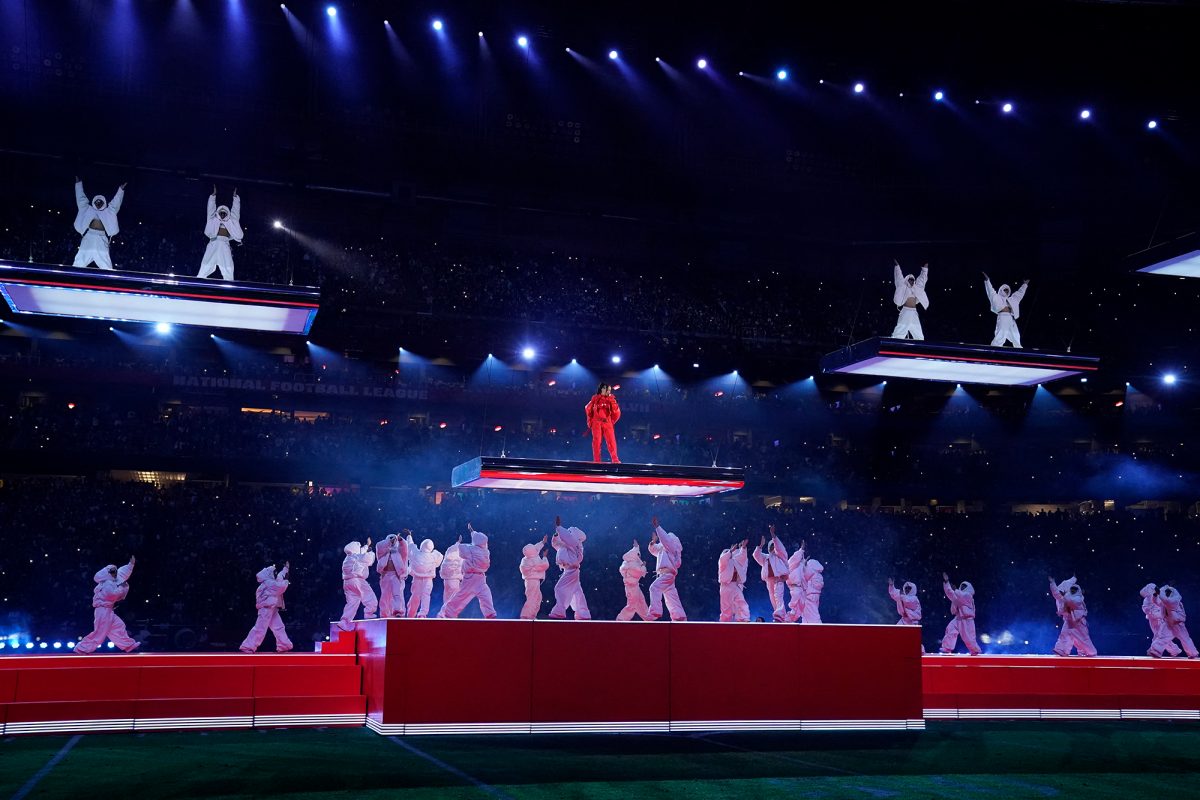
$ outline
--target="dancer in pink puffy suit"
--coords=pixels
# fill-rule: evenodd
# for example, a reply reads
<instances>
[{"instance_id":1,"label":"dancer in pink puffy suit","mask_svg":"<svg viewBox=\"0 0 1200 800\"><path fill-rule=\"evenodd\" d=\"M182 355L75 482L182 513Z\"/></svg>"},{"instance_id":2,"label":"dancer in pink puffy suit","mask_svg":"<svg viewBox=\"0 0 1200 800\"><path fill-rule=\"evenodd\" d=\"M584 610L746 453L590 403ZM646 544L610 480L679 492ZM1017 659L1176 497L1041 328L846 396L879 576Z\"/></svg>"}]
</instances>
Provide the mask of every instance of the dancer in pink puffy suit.
<instances>
[{"instance_id":1,"label":"dancer in pink puffy suit","mask_svg":"<svg viewBox=\"0 0 1200 800\"><path fill-rule=\"evenodd\" d=\"M377 597L368 582L369 570L375 559L375 555L370 551L372 541L369 537L365 546L356 541L351 542L344 547L345 557L342 563L343 586L346 602L339 624L341 630L350 631L354 630L354 619L361 603L364 610L364 619L375 618L378 604Z\"/></svg>"},{"instance_id":2,"label":"dancer in pink puffy suit","mask_svg":"<svg viewBox=\"0 0 1200 800\"><path fill-rule=\"evenodd\" d=\"M1097 652L1091 640L1087 620L1087 610L1082 588L1078 584L1076 578L1072 577L1059 584L1050 577L1050 592L1056 602L1056 612L1063 620L1059 637L1053 649L1054 653L1061 656L1069 656L1072 646L1080 656L1095 656Z\"/></svg>"},{"instance_id":3,"label":"dancer in pink puffy suit","mask_svg":"<svg viewBox=\"0 0 1200 800\"><path fill-rule=\"evenodd\" d=\"M662 614L664 599L671 621L686 621L686 614L681 602L675 583L682 561L682 544L677 536L664 530L655 516L652 520L653 532L647 550L657 558L656 567L657 576L650 586L649 595L650 620L658 620Z\"/></svg>"},{"instance_id":4,"label":"dancer in pink puffy suit","mask_svg":"<svg viewBox=\"0 0 1200 800\"><path fill-rule=\"evenodd\" d=\"M784 588L789 574L788 557L786 550L776 535L774 526L770 526L771 541L768 546L766 537L762 537L759 544L752 553L754 559L761 567L760 575L767 588L773 615L773 621L781 622L786 620L784 596Z\"/></svg>"},{"instance_id":5,"label":"dancer in pink puffy suit","mask_svg":"<svg viewBox=\"0 0 1200 800\"><path fill-rule=\"evenodd\" d=\"M543 537L540 543L533 543L525 545L522 550L523 556L519 565L519 571L523 579L525 588L525 602L519 615L521 619L536 619L543 600L541 587L550 563L545 559L547 538Z\"/></svg>"},{"instance_id":6,"label":"dancer in pink puffy suit","mask_svg":"<svg viewBox=\"0 0 1200 800\"><path fill-rule=\"evenodd\" d=\"M442 607L446 605L461 586L463 574L463 562L460 550L462 538L461 535L452 546L447 547L439 572L443 585L443 592Z\"/></svg>"},{"instance_id":7,"label":"dancer in pink puffy suit","mask_svg":"<svg viewBox=\"0 0 1200 800\"><path fill-rule=\"evenodd\" d=\"M409 531L406 541L409 557L409 569L412 579L407 614L409 618L426 618L429 613L433 582L438 568L443 562L443 555L435 549L433 541L427 538L417 547Z\"/></svg>"},{"instance_id":8,"label":"dancer in pink puffy suit","mask_svg":"<svg viewBox=\"0 0 1200 800\"><path fill-rule=\"evenodd\" d=\"M750 618L750 610L744 596L744 587L748 572L748 556L747 551L748 539L732 545L721 553L718 560L718 581L720 589L720 611L719 622L748 622Z\"/></svg>"},{"instance_id":9,"label":"dancer in pink puffy suit","mask_svg":"<svg viewBox=\"0 0 1200 800\"><path fill-rule=\"evenodd\" d=\"M1200 655L1186 627L1186 614L1180 593L1169 585L1163 585L1159 589L1156 601L1161 607L1163 612L1164 625L1159 635L1152 644L1148 655L1160 658L1173 639L1178 639L1188 658L1196 658Z\"/></svg>"},{"instance_id":10,"label":"dancer in pink puffy suit","mask_svg":"<svg viewBox=\"0 0 1200 800\"><path fill-rule=\"evenodd\" d=\"M274 635L276 643L276 651L282 653L293 650L293 645L288 636L279 612L285 608L284 595L289 585L287 578L290 564L286 563L276 576L274 564L257 572L256 606L258 613L256 623L240 646L241 653L254 653L261 645L269 628Z\"/></svg>"},{"instance_id":11,"label":"dancer in pink puffy suit","mask_svg":"<svg viewBox=\"0 0 1200 800\"><path fill-rule=\"evenodd\" d=\"M562 528L561 518L556 517L555 523L556 531L550 543L556 552L556 564L561 571L561 575L554 588L555 603L550 612L549 619L565 619L567 608L573 609L575 620L591 620L590 614L580 581L580 569L584 554L585 533L576 527Z\"/></svg>"},{"instance_id":12,"label":"dancer in pink puffy suit","mask_svg":"<svg viewBox=\"0 0 1200 800\"><path fill-rule=\"evenodd\" d=\"M408 575L410 553L408 543L397 534L391 534L376 545L375 564L380 586L378 605L380 617L405 617L405 581ZM411 533L405 529L404 533L411 539Z\"/></svg>"},{"instance_id":13,"label":"dancer in pink puffy suit","mask_svg":"<svg viewBox=\"0 0 1200 800\"><path fill-rule=\"evenodd\" d=\"M824 585L823 566L816 558L810 558L805 561L802 577L802 588L804 595L804 599L801 616L801 621L806 624L820 624L822 621L819 610L820 600Z\"/></svg>"},{"instance_id":14,"label":"dancer in pink puffy suit","mask_svg":"<svg viewBox=\"0 0 1200 800\"><path fill-rule=\"evenodd\" d=\"M1143 599L1142 610L1146 618L1152 633L1152 643L1165 638L1165 645L1158 655L1160 656L1164 653L1170 656L1178 656L1182 651L1180 647L1176 645L1165 629L1166 623L1164 618L1162 606L1157 602L1158 589L1155 583L1149 583L1141 589L1140 594ZM1153 648L1147 651L1147 655L1154 656Z\"/></svg>"},{"instance_id":15,"label":"dancer in pink puffy suit","mask_svg":"<svg viewBox=\"0 0 1200 800\"><path fill-rule=\"evenodd\" d=\"M490 566L490 555L487 535L477 531L468 522L468 528L471 538L471 544L459 544L459 551L463 561L464 576L461 585L449 602L445 604L438 614L438 618L457 618L471 601L477 599L481 612L486 619L495 619L497 615L493 605L491 592L486 580L486 573Z\"/></svg>"},{"instance_id":16,"label":"dancer in pink puffy suit","mask_svg":"<svg viewBox=\"0 0 1200 800\"><path fill-rule=\"evenodd\" d=\"M805 599L804 584L804 574L808 559L806 555L804 541L787 559L788 572L786 578L786 584L790 597L785 616L785 622L796 622L802 618ZM770 526L773 538L774 536L774 527Z\"/></svg>"},{"instance_id":17,"label":"dancer in pink puffy suit","mask_svg":"<svg viewBox=\"0 0 1200 800\"><path fill-rule=\"evenodd\" d=\"M899 618L896 624L900 625L920 627L922 618L922 610L915 583L905 582L900 590L896 588L893 580L888 578L888 592L889 596L895 604ZM921 652L925 652L923 645Z\"/></svg>"},{"instance_id":18,"label":"dancer in pink puffy suit","mask_svg":"<svg viewBox=\"0 0 1200 800\"><path fill-rule=\"evenodd\" d=\"M626 604L615 618L619 621L627 621L632 620L635 614L644 621L649 619L649 611L646 598L640 586L640 581L647 573L647 567L641 556L640 545L635 538L630 549L623 554L619 572L623 581L626 600Z\"/></svg>"},{"instance_id":19,"label":"dancer in pink puffy suit","mask_svg":"<svg viewBox=\"0 0 1200 800\"><path fill-rule=\"evenodd\" d=\"M981 651L976 641L975 618L974 587L968 581L963 581L957 590L951 586L947 573L943 573L943 589L946 596L951 602L951 611L954 616L947 626L941 643L940 652L947 655L953 652L960 636L964 645L972 655L978 655Z\"/></svg>"},{"instance_id":20,"label":"dancer in pink puffy suit","mask_svg":"<svg viewBox=\"0 0 1200 800\"><path fill-rule=\"evenodd\" d=\"M127 596L129 588L127 582L135 566L136 560L132 555L128 563L119 568L114 565L108 565L94 575L95 587L93 596L94 620L94 630L80 641L75 648L75 653L86 654L92 653L107 639L124 652L131 652L139 646L138 642L129 637L124 623L114 610L114 606Z\"/></svg>"}]
</instances>

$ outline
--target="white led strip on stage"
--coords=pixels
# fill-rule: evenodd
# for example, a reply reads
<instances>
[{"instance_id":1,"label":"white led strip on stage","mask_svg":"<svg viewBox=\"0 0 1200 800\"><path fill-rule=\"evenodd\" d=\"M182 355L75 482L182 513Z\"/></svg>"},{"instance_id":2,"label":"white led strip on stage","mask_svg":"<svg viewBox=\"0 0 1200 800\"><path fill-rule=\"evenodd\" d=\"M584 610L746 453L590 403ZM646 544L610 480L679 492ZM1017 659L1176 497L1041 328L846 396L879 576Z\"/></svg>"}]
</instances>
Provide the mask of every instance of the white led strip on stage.
<instances>
[{"instance_id":1,"label":"white led strip on stage","mask_svg":"<svg viewBox=\"0 0 1200 800\"><path fill-rule=\"evenodd\" d=\"M925 729L925 719L895 720L718 720L631 722L480 723L430 724L385 724L368 717L366 727L382 735L465 735L512 734L641 733L725 731L782 731L805 732L855 731L909 731Z\"/></svg>"},{"instance_id":2,"label":"white led strip on stage","mask_svg":"<svg viewBox=\"0 0 1200 800\"><path fill-rule=\"evenodd\" d=\"M841 374L859 374L883 377L905 378L968 384L1018 385L1034 385L1077 374L1078 370L1046 368L988 363L975 363L927 358L893 357L880 356L837 370Z\"/></svg>"},{"instance_id":3,"label":"white led strip on stage","mask_svg":"<svg viewBox=\"0 0 1200 800\"><path fill-rule=\"evenodd\" d=\"M171 717L126 719L58 720L31 722L9 722L0 726L3 735L132 731L153 731L203 729L245 729L261 727L344 726L363 726L365 721L365 713L351 714L315 714L202 717Z\"/></svg>"},{"instance_id":4,"label":"white led strip on stage","mask_svg":"<svg viewBox=\"0 0 1200 800\"><path fill-rule=\"evenodd\" d=\"M1105 719L1112 720L1185 720L1200 721L1200 710L1142 709L1013 709L931 709L924 710L925 718L929 720L984 720L1021 719L1066 720Z\"/></svg>"}]
</instances>

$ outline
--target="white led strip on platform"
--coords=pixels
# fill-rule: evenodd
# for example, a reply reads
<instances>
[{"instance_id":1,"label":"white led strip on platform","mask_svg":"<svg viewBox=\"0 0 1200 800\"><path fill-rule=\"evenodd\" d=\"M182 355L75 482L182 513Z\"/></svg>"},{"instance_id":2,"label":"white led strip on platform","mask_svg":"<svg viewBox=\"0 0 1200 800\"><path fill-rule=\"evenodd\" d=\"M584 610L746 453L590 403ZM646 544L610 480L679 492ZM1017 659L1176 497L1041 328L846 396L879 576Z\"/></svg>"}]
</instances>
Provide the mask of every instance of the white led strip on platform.
<instances>
[{"instance_id":1,"label":"white led strip on platform","mask_svg":"<svg viewBox=\"0 0 1200 800\"><path fill-rule=\"evenodd\" d=\"M1097 719L1120 720L1153 720L1160 719L1200 721L1200 710L1180 709L1044 709L931 709L924 710L926 720L1027 719L1056 720L1078 720Z\"/></svg>"},{"instance_id":2,"label":"white led strip on platform","mask_svg":"<svg viewBox=\"0 0 1200 800\"><path fill-rule=\"evenodd\" d=\"M381 723L368 717L366 727L382 735L554 734L595 733L738 731L785 731L808 732L837 731L905 731L925 729L925 719L849 720L706 720L671 722L624 722L488 723L425 724Z\"/></svg>"},{"instance_id":3,"label":"white led strip on platform","mask_svg":"<svg viewBox=\"0 0 1200 800\"><path fill-rule=\"evenodd\" d=\"M349 714L316 714L204 717L173 717L126 719L72 720L58 720L31 722L10 722L0 727L4 735L63 733L205 729L248 729L254 727L344 726L360 726L364 724L365 713Z\"/></svg>"}]
</instances>

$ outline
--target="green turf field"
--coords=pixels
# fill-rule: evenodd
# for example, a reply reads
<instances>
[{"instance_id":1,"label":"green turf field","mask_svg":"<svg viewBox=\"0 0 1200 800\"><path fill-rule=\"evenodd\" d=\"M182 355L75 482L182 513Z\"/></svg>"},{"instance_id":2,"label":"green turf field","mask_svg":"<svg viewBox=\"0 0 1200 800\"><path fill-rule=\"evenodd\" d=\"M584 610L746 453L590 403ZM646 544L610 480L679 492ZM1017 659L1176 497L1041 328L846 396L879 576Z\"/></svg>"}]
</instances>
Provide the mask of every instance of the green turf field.
<instances>
[{"instance_id":1,"label":"green turf field","mask_svg":"<svg viewBox=\"0 0 1200 800\"><path fill-rule=\"evenodd\" d=\"M634 800L641 798L1021 798L1082 797L1093 798L1184 797L1195 791L1200 773L1200 725L1119 723L938 723L922 734L682 734L383 738L365 729L87 735L80 737L9 737L0 742L0 798L115 797L260 797L277 794L298 798L554 798L592 797Z\"/></svg>"}]
</instances>

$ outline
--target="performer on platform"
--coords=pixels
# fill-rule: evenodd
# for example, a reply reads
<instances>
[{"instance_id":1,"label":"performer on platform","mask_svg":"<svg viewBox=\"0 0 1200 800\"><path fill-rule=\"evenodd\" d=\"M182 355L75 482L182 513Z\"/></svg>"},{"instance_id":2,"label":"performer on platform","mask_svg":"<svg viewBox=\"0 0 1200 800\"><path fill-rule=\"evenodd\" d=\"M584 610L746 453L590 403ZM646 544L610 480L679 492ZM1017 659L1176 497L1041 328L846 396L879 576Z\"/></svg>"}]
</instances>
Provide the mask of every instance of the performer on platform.
<instances>
[{"instance_id":1,"label":"performer on platform","mask_svg":"<svg viewBox=\"0 0 1200 800\"><path fill-rule=\"evenodd\" d=\"M439 612L438 618L457 618L471 601L477 599L483 617L487 619L495 619L497 615L493 605L491 592L486 580L486 573L490 566L490 554L487 535L477 531L468 522L468 528L471 538L471 544L459 544L459 552L463 561L464 576L460 587Z\"/></svg>"},{"instance_id":2,"label":"performer on platform","mask_svg":"<svg viewBox=\"0 0 1200 800\"><path fill-rule=\"evenodd\" d=\"M1006 340L1011 342L1014 348L1022 348L1019 331L1016 322L1020 315L1020 303L1024 296L1030 282L1027 278L1016 292L1012 292L1007 284L1001 285L998 290L994 289L987 274L983 272L985 279L985 290L992 312L997 315L994 337L991 343L993 347L1003 346Z\"/></svg>"},{"instance_id":3,"label":"performer on platform","mask_svg":"<svg viewBox=\"0 0 1200 800\"><path fill-rule=\"evenodd\" d=\"M74 225L75 230L83 237L73 263L73 267L87 267L94 263L101 270L112 270L113 266L110 253L110 240L119 233L118 214L123 203L125 183L121 183L110 204L103 195L97 195L89 202L84 191L82 181L76 176L75 191L78 210Z\"/></svg>"},{"instance_id":4,"label":"performer on platform","mask_svg":"<svg viewBox=\"0 0 1200 800\"><path fill-rule=\"evenodd\" d=\"M125 624L115 612L114 607L127 596L129 588L128 581L137 560L132 555L129 562L119 568L111 564L98 571L93 577L96 586L94 590L92 605L94 609L94 630L82 639L74 649L75 653L86 654L93 653L107 638L116 647L126 653L131 652L139 647L139 643L128 635Z\"/></svg>"},{"instance_id":5,"label":"performer on platform","mask_svg":"<svg viewBox=\"0 0 1200 800\"><path fill-rule=\"evenodd\" d=\"M549 566L545 548L548 539L544 536L540 543L533 543L525 545L522 550L523 556L519 565L519 571L524 581L525 593L525 602L519 615L521 619L536 619L543 600L541 587Z\"/></svg>"},{"instance_id":6,"label":"performer on platform","mask_svg":"<svg viewBox=\"0 0 1200 800\"><path fill-rule=\"evenodd\" d=\"M410 552L408 542L397 534L390 534L376 545L375 562L380 588L378 605L380 616L384 618L405 617L405 582L408 577ZM406 530L402 532L411 540L411 532Z\"/></svg>"},{"instance_id":7,"label":"performer on platform","mask_svg":"<svg viewBox=\"0 0 1200 800\"><path fill-rule=\"evenodd\" d=\"M780 622L786 621L787 616L785 611L784 590L788 575L788 556L784 546L775 533L775 529L773 525L768 527L772 538L769 545L765 536L760 538L760 543L752 553L754 559L761 567L760 575L766 585L773 613L773 621Z\"/></svg>"},{"instance_id":8,"label":"performer on platform","mask_svg":"<svg viewBox=\"0 0 1200 800\"><path fill-rule=\"evenodd\" d=\"M556 552L556 564L562 573L554 588L555 602L549 615L550 619L565 619L568 608L573 609L575 620L591 620L590 614L581 584L580 569L584 554L585 533L576 527L562 528L560 516L555 518L556 531L550 543Z\"/></svg>"},{"instance_id":9,"label":"performer on platform","mask_svg":"<svg viewBox=\"0 0 1200 800\"><path fill-rule=\"evenodd\" d=\"M671 621L686 621L687 617L675 585L678 572L681 567L682 545L676 534L665 531L654 516L652 520L653 531L648 547L650 554L657 557L656 569L657 577L651 584L649 592L650 597L649 608L651 621L659 619L662 615L664 599Z\"/></svg>"},{"instance_id":10,"label":"performer on platform","mask_svg":"<svg viewBox=\"0 0 1200 800\"><path fill-rule=\"evenodd\" d=\"M290 563L286 564L276 575L275 565L271 565L259 571L256 575L258 583L255 597L257 613L257 621L239 647L242 653L255 653L263 641L268 630L274 634L276 645L276 652L283 653L291 651L294 646L287 635L285 625L280 616L280 611L285 608L284 595L289 585L288 576Z\"/></svg>"},{"instance_id":11,"label":"performer on platform","mask_svg":"<svg viewBox=\"0 0 1200 800\"><path fill-rule=\"evenodd\" d=\"M461 586L463 574L463 562L460 551L462 537L460 536L454 544L447 548L439 572L443 585L443 593L442 608L446 605Z\"/></svg>"},{"instance_id":12,"label":"performer on platform","mask_svg":"<svg viewBox=\"0 0 1200 800\"><path fill-rule=\"evenodd\" d=\"M1056 603L1056 612L1063 620L1062 629L1053 650L1056 655L1069 656L1073 646L1080 656L1095 656L1097 652L1090 638L1087 620L1087 610L1083 592L1074 576L1058 584L1050 577L1050 592Z\"/></svg>"},{"instance_id":13,"label":"performer on platform","mask_svg":"<svg viewBox=\"0 0 1200 800\"><path fill-rule=\"evenodd\" d=\"M824 585L823 566L816 558L809 558L805 561L802 584L804 595L804 601L801 614L801 621L806 624L822 624L819 607Z\"/></svg>"},{"instance_id":14,"label":"performer on platform","mask_svg":"<svg viewBox=\"0 0 1200 800\"><path fill-rule=\"evenodd\" d=\"M1186 627L1186 614L1180 593L1170 585L1162 585L1159 590L1156 600L1163 610L1164 626L1159 636L1152 644L1148 655L1160 658L1173 638L1178 640L1188 658L1195 659L1200 655Z\"/></svg>"},{"instance_id":15,"label":"performer on platform","mask_svg":"<svg viewBox=\"0 0 1200 800\"><path fill-rule=\"evenodd\" d=\"M409 555L409 571L412 577L407 613L409 618L426 618L429 613L433 582L439 565L443 564L443 555L435 549L434 542L426 537L417 548L410 532L406 542Z\"/></svg>"},{"instance_id":16,"label":"performer on platform","mask_svg":"<svg viewBox=\"0 0 1200 800\"><path fill-rule=\"evenodd\" d=\"M976 641L974 587L968 581L963 581L957 589L952 586L946 573L943 573L943 591L951 603L952 620L948 623L939 651L944 654L953 653L960 635L964 645L972 655L978 655L981 651Z\"/></svg>"},{"instance_id":17,"label":"performer on platform","mask_svg":"<svg viewBox=\"0 0 1200 800\"><path fill-rule=\"evenodd\" d=\"M612 463L620 463L617 452L614 424L620 419L621 411L610 385L606 383L600 383L596 393L585 407L587 425L592 434L593 462L601 462L601 439L603 436Z\"/></svg>"},{"instance_id":18,"label":"performer on platform","mask_svg":"<svg viewBox=\"0 0 1200 800\"><path fill-rule=\"evenodd\" d=\"M895 587L893 579L888 578L888 592L889 596L895 604L899 617L897 625L921 627L922 611L916 585L911 582L905 582L900 590ZM922 653L926 652L922 644Z\"/></svg>"},{"instance_id":19,"label":"performer on platform","mask_svg":"<svg viewBox=\"0 0 1200 800\"><path fill-rule=\"evenodd\" d=\"M804 542L802 540L799 546L787 559L788 572L786 578L786 585L791 598L787 605L784 620L788 622L798 622L802 617L805 599L804 582L804 576L807 559ZM774 538L774 529L772 525L771 531Z\"/></svg>"},{"instance_id":20,"label":"performer on platform","mask_svg":"<svg viewBox=\"0 0 1200 800\"><path fill-rule=\"evenodd\" d=\"M718 562L718 581L720 588L720 611L719 622L748 622L750 618L750 610L744 596L744 587L748 572L748 555L747 550L748 540L744 540L730 546L720 554Z\"/></svg>"},{"instance_id":21,"label":"performer on platform","mask_svg":"<svg viewBox=\"0 0 1200 800\"><path fill-rule=\"evenodd\" d=\"M1146 618L1152 633L1152 643L1161 641L1165 642L1159 657L1164 653L1170 656L1177 656L1183 651L1175 643L1167 630L1162 606L1158 601L1158 589L1155 583L1149 583L1141 589L1140 594L1143 599L1142 610ZM1153 648L1147 651L1148 655L1154 656Z\"/></svg>"},{"instance_id":22,"label":"performer on platform","mask_svg":"<svg viewBox=\"0 0 1200 800\"><path fill-rule=\"evenodd\" d=\"M928 310L929 302L925 288L928 278L928 264L923 265L919 276L903 275L899 262L894 261L894 278L895 290L893 300L899 311L899 317L891 338L903 339L911 335L914 340L923 340L924 336L917 308L918 304Z\"/></svg>"},{"instance_id":23,"label":"performer on platform","mask_svg":"<svg viewBox=\"0 0 1200 800\"><path fill-rule=\"evenodd\" d=\"M362 604L364 612L364 619L375 618L378 605L377 597L367 580L371 566L375 560L375 555L371 550L372 539L368 538L365 546L356 541L349 542L344 548L345 557L342 563L343 588L346 601L339 624L341 630L350 631L354 630L354 618Z\"/></svg>"},{"instance_id":24,"label":"performer on platform","mask_svg":"<svg viewBox=\"0 0 1200 800\"><path fill-rule=\"evenodd\" d=\"M208 278L219 268L225 281L234 281L234 267L230 242L242 243L244 233L240 225L241 200L235 187L233 192L232 208L222 205L216 206L217 188L214 184L213 191L207 202L207 220L204 233L209 240L197 277Z\"/></svg>"},{"instance_id":25,"label":"performer on platform","mask_svg":"<svg viewBox=\"0 0 1200 800\"><path fill-rule=\"evenodd\" d=\"M647 573L647 567L641 556L640 545L635 538L630 549L623 554L619 572L623 581L626 600L626 604L616 617L617 621L625 621L632 620L635 614L645 621L650 619L646 598L640 586L640 581Z\"/></svg>"}]
</instances>

